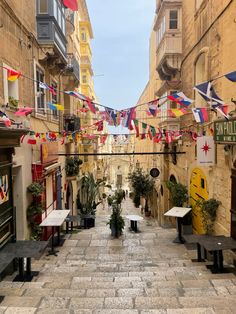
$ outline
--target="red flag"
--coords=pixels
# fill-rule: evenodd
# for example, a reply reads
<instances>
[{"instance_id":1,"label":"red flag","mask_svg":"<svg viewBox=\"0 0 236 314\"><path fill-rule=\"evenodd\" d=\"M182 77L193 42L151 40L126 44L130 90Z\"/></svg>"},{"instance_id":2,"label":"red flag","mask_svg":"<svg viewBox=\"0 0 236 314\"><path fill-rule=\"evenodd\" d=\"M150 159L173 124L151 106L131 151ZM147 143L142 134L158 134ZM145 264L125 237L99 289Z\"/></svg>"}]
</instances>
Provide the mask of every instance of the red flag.
<instances>
[{"instance_id":1,"label":"red flag","mask_svg":"<svg viewBox=\"0 0 236 314\"><path fill-rule=\"evenodd\" d=\"M8 75L8 80L11 81L16 81L21 75L21 73L20 72L9 69L7 69Z\"/></svg>"},{"instance_id":2,"label":"red flag","mask_svg":"<svg viewBox=\"0 0 236 314\"><path fill-rule=\"evenodd\" d=\"M95 124L97 128L97 131L103 131L103 120L96 122Z\"/></svg>"},{"instance_id":3,"label":"red flag","mask_svg":"<svg viewBox=\"0 0 236 314\"><path fill-rule=\"evenodd\" d=\"M102 135L100 138L100 142L101 144L105 144L106 140L108 136L109 135Z\"/></svg>"},{"instance_id":4,"label":"red flag","mask_svg":"<svg viewBox=\"0 0 236 314\"><path fill-rule=\"evenodd\" d=\"M18 108L18 109L15 113L15 115L22 116L26 116L32 113L33 109L34 108L27 107L23 107L25 108Z\"/></svg>"},{"instance_id":5,"label":"red flag","mask_svg":"<svg viewBox=\"0 0 236 314\"><path fill-rule=\"evenodd\" d=\"M71 9L73 11L78 11L78 5L77 0L63 0L64 7L65 5L66 7Z\"/></svg>"}]
</instances>

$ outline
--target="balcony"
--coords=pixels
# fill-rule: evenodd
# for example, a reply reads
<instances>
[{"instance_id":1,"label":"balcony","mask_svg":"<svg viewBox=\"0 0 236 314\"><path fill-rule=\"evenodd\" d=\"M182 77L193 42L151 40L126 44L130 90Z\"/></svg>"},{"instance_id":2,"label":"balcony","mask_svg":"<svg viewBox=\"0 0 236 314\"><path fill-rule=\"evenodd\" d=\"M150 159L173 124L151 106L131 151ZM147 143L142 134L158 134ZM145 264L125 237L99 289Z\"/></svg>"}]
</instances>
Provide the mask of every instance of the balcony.
<instances>
[{"instance_id":1,"label":"balcony","mask_svg":"<svg viewBox=\"0 0 236 314\"><path fill-rule=\"evenodd\" d=\"M65 9L60 0L51 0L47 2L41 0L37 0L37 18L36 16L37 24L37 38L39 43L43 48L44 52L41 52L40 59L42 61L50 59L55 65L60 64L62 68L66 65L67 61L66 55L67 51L66 47L67 43L65 32Z\"/></svg>"},{"instance_id":2,"label":"balcony","mask_svg":"<svg viewBox=\"0 0 236 314\"><path fill-rule=\"evenodd\" d=\"M182 37L181 33L173 33L169 34L167 33L163 38L160 44L157 49L157 64L156 68L160 77L161 80L166 80L170 81L172 77L175 77L177 73L180 69L182 57Z\"/></svg>"},{"instance_id":3,"label":"balcony","mask_svg":"<svg viewBox=\"0 0 236 314\"><path fill-rule=\"evenodd\" d=\"M91 63L92 55L91 49L89 43L81 43L80 48L81 46L80 51L81 57L84 57L85 60L85 58L87 59L89 63Z\"/></svg>"},{"instance_id":4,"label":"balcony","mask_svg":"<svg viewBox=\"0 0 236 314\"><path fill-rule=\"evenodd\" d=\"M64 80L63 82L67 89L73 89L78 86L80 79L80 66L78 61L74 54L67 53L68 61L68 63L65 68L63 72L63 76Z\"/></svg>"},{"instance_id":5,"label":"balcony","mask_svg":"<svg viewBox=\"0 0 236 314\"><path fill-rule=\"evenodd\" d=\"M80 118L76 116L72 115L64 115L63 119L64 121L64 125L63 123L64 129L67 132L72 132L79 131L80 129Z\"/></svg>"}]
</instances>

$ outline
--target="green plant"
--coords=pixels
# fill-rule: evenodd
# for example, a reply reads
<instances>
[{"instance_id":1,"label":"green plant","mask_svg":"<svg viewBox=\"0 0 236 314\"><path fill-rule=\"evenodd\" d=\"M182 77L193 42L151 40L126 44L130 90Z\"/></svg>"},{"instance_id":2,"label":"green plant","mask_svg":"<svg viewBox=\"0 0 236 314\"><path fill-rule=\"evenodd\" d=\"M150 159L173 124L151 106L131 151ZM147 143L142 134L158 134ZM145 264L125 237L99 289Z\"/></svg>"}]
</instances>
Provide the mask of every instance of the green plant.
<instances>
[{"instance_id":1,"label":"green plant","mask_svg":"<svg viewBox=\"0 0 236 314\"><path fill-rule=\"evenodd\" d=\"M110 227L113 236L118 237L122 234L125 224L124 218L121 215L121 209L117 203L113 202L112 207L112 213L108 222L107 223Z\"/></svg>"},{"instance_id":2,"label":"green plant","mask_svg":"<svg viewBox=\"0 0 236 314\"><path fill-rule=\"evenodd\" d=\"M42 231L42 227L38 226L40 225L35 222L32 222L31 225L31 237L30 235L31 240L39 241L41 239Z\"/></svg>"},{"instance_id":3,"label":"green plant","mask_svg":"<svg viewBox=\"0 0 236 314\"><path fill-rule=\"evenodd\" d=\"M43 185L37 182L33 182L27 187L27 191L31 193L33 197L34 196L39 196L44 190L44 189Z\"/></svg>"},{"instance_id":4,"label":"green plant","mask_svg":"<svg viewBox=\"0 0 236 314\"><path fill-rule=\"evenodd\" d=\"M37 203L33 202L27 207L27 215L29 218L37 214L41 214L43 211L43 207L41 203Z\"/></svg>"},{"instance_id":5,"label":"green plant","mask_svg":"<svg viewBox=\"0 0 236 314\"><path fill-rule=\"evenodd\" d=\"M66 164L65 169L67 177L68 176L77 176L79 173L79 166L83 163L82 160L81 160L76 157L71 157L66 159Z\"/></svg>"},{"instance_id":6,"label":"green plant","mask_svg":"<svg viewBox=\"0 0 236 314\"><path fill-rule=\"evenodd\" d=\"M187 187L180 183L174 183L170 181L168 181L167 180L166 185L170 192L170 196L173 206L182 207L183 207L184 203L188 201L188 192Z\"/></svg>"},{"instance_id":7,"label":"green plant","mask_svg":"<svg viewBox=\"0 0 236 314\"><path fill-rule=\"evenodd\" d=\"M13 97L11 96L8 97L9 105L10 109L15 110L17 110L19 101Z\"/></svg>"},{"instance_id":8,"label":"green plant","mask_svg":"<svg viewBox=\"0 0 236 314\"><path fill-rule=\"evenodd\" d=\"M197 200L195 206L197 206L200 210L201 213L203 226L206 234L212 234L214 230L214 223L216 218L217 212L217 210L221 202L213 198L212 198L208 200Z\"/></svg>"},{"instance_id":9,"label":"green plant","mask_svg":"<svg viewBox=\"0 0 236 314\"><path fill-rule=\"evenodd\" d=\"M149 196L153 190L154 186L154 182L153 178L147 173L146 175L142 170L143 169L138 169L129 174L128 179L130 182L133 189L134 194L134 198L133 199L136 206L138 205L139 206L138 202L138 198L142 197L145 198L147 205L147 201ZM148 207L146 207L146 211L148 211Z\"/></svg>"},{"instance_id":10,"label":"green plant","mask_svg":"<svg viewBox=\"0 0 236 314\"><path fill-rule=\"evenodd\" d=\"M92 173L88 173L82 177L81 184L82 192L82 196L80 199L80 194L78 190L77 199L77 207L79 210L81 214L88 215L88 214L95 215L96 209L96 207L102 202L100 201L97 202L97 198L99 198L99 191L100 187L104 186L105 184L104 180L95 180L95 179Z\"/></svg>"}]
</instances>

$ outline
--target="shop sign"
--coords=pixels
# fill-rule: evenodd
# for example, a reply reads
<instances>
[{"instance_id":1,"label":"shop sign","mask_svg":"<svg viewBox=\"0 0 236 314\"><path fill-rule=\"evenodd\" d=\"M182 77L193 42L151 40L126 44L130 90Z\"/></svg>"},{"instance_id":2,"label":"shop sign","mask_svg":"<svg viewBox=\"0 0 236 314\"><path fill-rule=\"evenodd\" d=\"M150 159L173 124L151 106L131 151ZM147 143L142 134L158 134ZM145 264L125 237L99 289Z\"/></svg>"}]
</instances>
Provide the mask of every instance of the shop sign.
<instances>
[{"instance_id":1,"label":"shop sign","mask_svg":"<svg viewBox=\"0 0 236 314\"><path fill-rule=\"evenodd\" d=\"M232 120L228 121L224 120L219 120L221 121L215 121L214 124L214 139L216 143L235 143L236 141L236 120Z\"/></svg>"},{"instance_id":2,"label":"shop sign","mask_svg":"<svg viewBox=\"0 0 236 314\"><path fill-rule=\"evenodd\" d=\"M41 163L46 166L47 165L49 165L58 161L58 143L56 142L51 142L47 143L42 143L41 146Z\"/></svg>"},{"instance_id":3,"label":"shop sign","mask_svg":"<svg viewBox=\"0 0 236 314\"><path fill-rule=\"evenodd\" d=\"M215 164L215 145L214 140L212 136L203 136L197 138L197 164L200 166L211 166Z\"/></svg>"}]
</instances>

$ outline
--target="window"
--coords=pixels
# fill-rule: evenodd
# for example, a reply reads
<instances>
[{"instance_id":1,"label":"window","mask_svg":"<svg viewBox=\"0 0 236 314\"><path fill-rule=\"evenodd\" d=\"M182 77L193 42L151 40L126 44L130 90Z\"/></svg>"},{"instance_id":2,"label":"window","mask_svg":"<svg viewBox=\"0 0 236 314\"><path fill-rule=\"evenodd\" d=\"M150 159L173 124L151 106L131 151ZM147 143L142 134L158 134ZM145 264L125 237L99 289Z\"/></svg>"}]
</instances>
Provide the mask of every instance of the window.
<instances>
[{"instance_id":1,"label":"window","mask_svg":"<svg viewBox=\"0 0 236 314\"><path fill-rule=\"evenodd\" d=\"M48 0L39 0L39 13L42 14L47 14L48 12Z\"/></svg>"},{"instance_id":2,"label":"window","mask_svg":"<svg viewBox=\"0 0 236 314\"><path fill-rule=\"evenodd\" d=\"M18 106L19 94L19 82L18 78L16 81L8 81L8 75L7 70L3 69L4 85L4 98L5 104L9 104L10 109L11 109L15 110ZM12 68L5 64L2 65L5 66L5 67L10 69ZM12 70L14 70L13 68Z\"/></svg>"},{"instance_id":3,"label":"window","mask_svg":"<svg viewBox=\"0 0 236 314\"><path fill-rule=\"evenodd\" d=\"M81 40L85 42L86 42L87 38L86 36L86 32L84 28L82 28L81 31Z\"/></svg>"},{"instance_id":4,"label":"window","mask_svg":"<svg viewBox=\"0 0 236 314\"><path fill-rule=\"evenodd\" d=\"M44 72L38 67L36 67L36 101L37 109L36 107L36 112L41 114L45 114L45 90L40 88L39 86L39 82L44 82Z\"/></svg>"},{"instance_id":5,"label":"window","mask_svg":"<svg viewBox=\"0 0 236 314\"><path fill-rule=\"evenodd\" d=\"M195 64L195 85L199 84L203 82L207 81L207 69L206 71L207 65L207 54L205 53L201 53L198 57ZM195 92L195 101L196 107L202 107L206 106L206 103L202 96L197 92Z\"/></svg>"},{"instance_id":6,"label":"window","mask_svg":"<svg viewBox=\"0 0 236 314\"><path fill-rule=\"evenodd\" d=\"M166 29L165 20L165 16L164 16L161 22L160 26L157 31L157 41L158 45L159 45L165 33Z\"/></svg>"},{"instance_id":7,"label":"window","mask_svg":"<svg viewBox=\"0 0 236 314\"><path fill-rule=\"evenodd\" d=\"M178 27L178 11L176 10L170 10L169 15L169 29L177 29Z\"/></svg>"},{"instance_id":8,"label":"window","mask_svg":"<svg viewBox=\"0 0 236 314\"><path fill-rule=\"evenodd\" d=\"M51 94L52 104L58 104L57 89L57 83L53 82L55 83L52 83L51 85L54 89L56 93L55 94ZM58 110L52 110L52 118L54 119L58 119Z\"/></svg>"},{"instance_id":9,"label":"window","mask_svg":"<svg viewBox=\"0 0 236 314\"><path fill-rule=\"evenodd\" d=\"M87 77L88 76L84 75L82 77L82 83L86 84L87 82Z\"/></svg>"},{"instance_id":10,"label":"window","mask_svg":"<svg viewBox=\"0 0 236 314\"><path fill-rule=\"evenodd\" d=\"M61 1L55 0L53 0L53 15L55 18L59 26L63 33L64 35L65 33L65 8L62 6Z\"/></svg>"}]
</instances>

